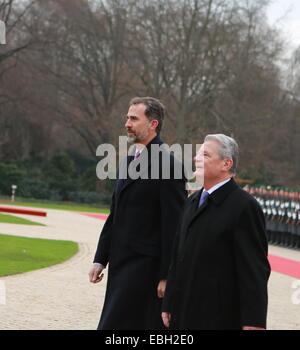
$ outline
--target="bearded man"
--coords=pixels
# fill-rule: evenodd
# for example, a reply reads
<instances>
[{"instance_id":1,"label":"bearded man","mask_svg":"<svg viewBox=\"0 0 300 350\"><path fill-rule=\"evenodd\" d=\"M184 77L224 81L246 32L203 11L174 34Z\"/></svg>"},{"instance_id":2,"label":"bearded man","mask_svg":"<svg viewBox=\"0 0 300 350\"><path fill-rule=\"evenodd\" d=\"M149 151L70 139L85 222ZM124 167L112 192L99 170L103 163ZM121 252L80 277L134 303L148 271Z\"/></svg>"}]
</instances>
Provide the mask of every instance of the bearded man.
<instances>
[{"instance_id":1,"label":"bearded man","mask_svg":"<svg viewBox=\"0 0 300 350\"><path fill-rule=\"evenodd\" d=\"M169 161L164 165L161 156L154 159L158 160L158 177L154 178L142 176L135 178L119 178L113 195L110 214L104 226L100 237L93 264L88 277L93 284L102 281L104 268L109 264L108 279L104 304L98 329L103 330L133 330L140 329L147 330L164 328L160 315L161 309L161 301L164 295L173 242L179 218L186 198L185 181L184 176L175 176L175 158L170 154ZM163 142L159 137L165 113L165 109L162 103L153 97L137 97L130 101L125 125L129 141L136 145L134 153L127 156L125 164L133 165L146 157L147 161L145 169L148 175L152 174L153 163L153 146L162 146ZM164 166L169 166L169 178L161 177ZM119 175L123 172L120 166Z\"/></svg>"}]
</instances>

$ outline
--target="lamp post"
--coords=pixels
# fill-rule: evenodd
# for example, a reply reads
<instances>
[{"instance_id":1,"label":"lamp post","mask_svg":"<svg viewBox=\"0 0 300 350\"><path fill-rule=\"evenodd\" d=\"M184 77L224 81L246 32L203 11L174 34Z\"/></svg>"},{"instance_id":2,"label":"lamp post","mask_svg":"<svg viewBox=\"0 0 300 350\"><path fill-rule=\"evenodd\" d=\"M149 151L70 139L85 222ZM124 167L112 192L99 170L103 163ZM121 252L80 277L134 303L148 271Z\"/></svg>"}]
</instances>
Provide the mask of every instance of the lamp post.
<instances>
[{"instance_id":1,"label":"lamp post","mask_svg":"<svg viewBox=\"0 0 300 350\"><path fill-rule=\"evenodd\" d=\"M14 202L15 200L15 192L17 188L17 185L13 185L11 186L12 190L12 194L11 201Z\"/></svg>"}]
</instances>

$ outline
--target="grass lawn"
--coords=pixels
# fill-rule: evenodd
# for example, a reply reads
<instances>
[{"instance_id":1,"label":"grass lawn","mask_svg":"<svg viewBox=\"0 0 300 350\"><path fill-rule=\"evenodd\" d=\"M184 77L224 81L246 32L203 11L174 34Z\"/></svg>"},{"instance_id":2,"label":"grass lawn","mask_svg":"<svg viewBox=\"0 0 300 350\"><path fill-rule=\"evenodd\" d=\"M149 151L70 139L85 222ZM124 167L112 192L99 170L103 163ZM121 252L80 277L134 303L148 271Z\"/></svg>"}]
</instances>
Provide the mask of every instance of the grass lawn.
<instances>
[{"instance_id":1,"label":"grass lawn","mask_svg":"<svg viewBox=\"0 0 300 350\"><path fill-rule=\"evenodd\" d=\"M2 214L0 212L0 223L9 223L13 224L30 225L45 226L45 225L35 222L25 219L17 217L12 215Z\"/></svg>"},{"instance_id":2,"label":"grass lawn","mask_svg":"<svg viewBox=\"0 0 300 350\"><path fill-rule=\"evenodd\" d=\"M60 241L40 239L19 237L4 235L0 234L0 276L4 276L16 274L47 267L56 264L60 263L72 257L78 250L78 244L71 241Z\"/></svg>"},{"instance_id":3,"label":"grass lawn","mask_svg":"<svg viewBox=\"0 0 300 350\"><path fill-rule=\"evenodd\" d=\"M12 204L17 206L32 207L36 208L53 209L67 210L72 211L89 212L96 213L109 214L109 208L102 208L93 206L85 205L81 205L70 203L53 203L33 201L23 202L21 201L12 203L12 202L7 200L7 201L2 199L1 201L0 199L0 204L5 205L10 205Z\"/></svg>"}]
</instances>

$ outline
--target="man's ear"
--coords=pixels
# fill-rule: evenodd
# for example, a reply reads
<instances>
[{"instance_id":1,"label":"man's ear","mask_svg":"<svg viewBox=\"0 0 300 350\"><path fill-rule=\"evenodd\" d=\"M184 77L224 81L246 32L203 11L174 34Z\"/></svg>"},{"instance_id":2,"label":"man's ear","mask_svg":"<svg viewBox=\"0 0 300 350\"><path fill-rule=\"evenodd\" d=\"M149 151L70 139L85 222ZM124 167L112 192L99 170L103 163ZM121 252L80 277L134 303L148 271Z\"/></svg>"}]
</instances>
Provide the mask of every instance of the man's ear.
<instances>
[{"instance_id":1,"label":"man's ear","mask_svg":"<svg viewBox=\"0 0 300 350\"><path fill-rule=\"evenodd\" d=\"M159 124L158 120L154 119L153 121L152 119L150 125L151 129L156 130L156 128L157 128Z\"/></svg>"},{"instance_id":2,"label":"man's ear","mask_svg":"<svg viewBox=\"0 0 300 350\"><path fill-rule=\"evenodd\" d=\"M233 164L233 160L229 158L225 158L227 159L224 159L224 165L226 170L228 171L232 168Z\"/></svg>"}]
</instances>

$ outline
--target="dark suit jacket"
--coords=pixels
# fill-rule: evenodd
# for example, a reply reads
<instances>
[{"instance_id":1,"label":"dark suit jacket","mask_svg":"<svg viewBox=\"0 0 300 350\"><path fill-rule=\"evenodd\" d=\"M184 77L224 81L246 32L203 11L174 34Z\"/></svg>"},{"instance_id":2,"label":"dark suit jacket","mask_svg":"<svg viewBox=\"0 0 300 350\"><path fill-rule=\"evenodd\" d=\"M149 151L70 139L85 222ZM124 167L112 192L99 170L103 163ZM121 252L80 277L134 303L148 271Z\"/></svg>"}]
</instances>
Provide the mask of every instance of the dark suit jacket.
<instances>
[{"instance_id":1,"label":"dark suit jacket","mask_svg":"<svg viewBox=\"0 0 300 350\"><path fill-rule=\"evenodd\" d=\"M270 268L267 258L267 242L265 232L264 215L259 205L253 197L237 186L232 178L230 181L211 194L206 202L198 209L198 203L202 190L194 194L187 200L181 224L179 228L174 249L173 258L169 273L166 293L163 305L163 311L171 312L171 329L239 329L243 326L266 326L267 304L267 284L270 272Z\"/></svg>"},{"instance_id":2,"label":"dark suit jacket","mask_svg":"<svg viewBox=\"0 0 300 350\"><path fill-rule=\"evenodd\" d=\"M171 179L162 179L161 171L156 179L119 180L114 193L110 214L103 228L99 241L94 261L105 265L109 262L109 271L106 297L100 324L100 329L134 329L157 328L154 324L148 321L148 314L156 312L156 319L160 321L160 311L156 290L159 280L166 279L171 257L172 247L175 237L178 221L186 198L185 179L175 179L174 173L175 159L171 157L170 167L171 171ZM145 169L141 169L141 173L150 175L152 167L151 162L151 145L161 145L162 141L157 136L147 147L149 154L149 165ZM159 162L163 158L160 154Z\"/></svg>"}]
</instances>

